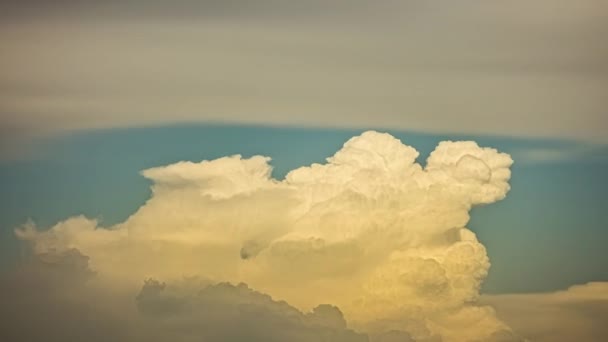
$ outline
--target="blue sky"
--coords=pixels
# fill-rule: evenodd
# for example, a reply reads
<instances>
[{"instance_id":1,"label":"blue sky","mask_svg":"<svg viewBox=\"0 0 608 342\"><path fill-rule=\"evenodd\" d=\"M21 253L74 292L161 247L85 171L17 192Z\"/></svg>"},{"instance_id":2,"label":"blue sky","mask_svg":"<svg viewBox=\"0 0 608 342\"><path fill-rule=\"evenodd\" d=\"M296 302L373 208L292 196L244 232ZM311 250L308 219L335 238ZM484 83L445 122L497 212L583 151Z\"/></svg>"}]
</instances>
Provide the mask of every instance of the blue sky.
<instances>
[{"instance_id":1,"label":"blue sky","mask_svg":"<svg viewBox=\"0 0 608 342\"><path fill-rule=\"evenodd\" d=\"M0 172L2 192L0 196L0 226L2 230L2 267L10 266L19 254L12 230L30 218L43 228L71 216L83 214L91 218L98 218L104 226L123 221L150 197L149 182L139 174L140 170L184 160L197 161L235 154L250 156L258 154L272 157L273 177L280 179L291 169L323 160L334 153L348 139L363 130L286 128L240 125L213 125L193 124L143 128L90 130L34 143L29 157L21 160L5 160L0 163ZM607 260L608 184L605 180L608 169L608 149L562 140L504 138L484 136L440 135L390 131L393 135L421 152L418 162L424 163L427 155L442 140L475 140L482 146L489 146L511 154L515 161L511 183L512 188L506 199L487 207L474 208L469 225L486 247L492 264L489 276L483 285L486 293L550 291L589 281L608 280Z\"/></svg>"}]
</instances>

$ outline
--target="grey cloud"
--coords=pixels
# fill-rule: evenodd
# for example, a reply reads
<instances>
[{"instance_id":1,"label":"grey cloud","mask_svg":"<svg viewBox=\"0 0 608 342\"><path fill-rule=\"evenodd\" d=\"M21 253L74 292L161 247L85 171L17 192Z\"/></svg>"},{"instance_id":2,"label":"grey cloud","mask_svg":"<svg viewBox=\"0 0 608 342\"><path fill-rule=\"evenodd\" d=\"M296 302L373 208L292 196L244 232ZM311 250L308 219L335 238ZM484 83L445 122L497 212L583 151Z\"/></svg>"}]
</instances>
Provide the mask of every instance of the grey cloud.
<instances>
[{"instance_id":1,"label":"grey cloud","mask_svg":"<svg viewBox=\"0 0 608 342\"><path fill-rule=\"evenodd\" d=\"M374 342L413 342L414 340L408 333L401 331L394 330L379 334L375 338Z\"/></svg>"},{"instance_id":2,"label":"grey cloud","mask_svg":"<svg viewBox=\"0 0 608 342\"><path fill-rule=\"evenodd\" d=\"M0 7L5 15L9 14L13 16L40 16L59 15L67 13L83 15L100 15L118 18L161 18L202 19L211 18L270 19L285 16L305 18L310 17L322 17L327 14L338 15L343 12L351 10L359 11L375 7L368 2L360 0L338 0L329 2L320 0L304 1L260 0L255 1L239 0L205 0L201 1L191 0L166 1L160 0L147 1L143 0L109 1L67 0L50 2L39 0L25 0L27 1L1 3ZM397 5L397 1L386 1L384 6L388 4Z\"/></svg>"},{"instance_id":3,"label":"grey cloud","mask_svg":"<svg viewBox=\"0 0 608 342\"><path fill-rule=\"evenodd\" d=\"M195 278L187 279L177 283L165 283L152 279L146 281L135 298L119 294L110 289L94 286L95 274L88 268L88 258L75 249L65 251L41 253L29 259L12 273L4 275L0 280L1 301L0 312L0 340L16 342L27 341L69 342L84 341L172 341L245 342L261 341L292 342L404 342L415 341L407 332L394 330L366 335L349 330L340 309L331 305L320 305L307 313L303 313L283 301L276 301L269 296L251 289L245 284L234 285L227 283L212 284ZM504 338L508 333L490 341L519 341ZM426 342L442 342L440 337L422 340Z\"/></svg>"},{"instance_id":4,"label":"grey cloud","mask_svg":"<svg viewBox=\"0 0 608 342\"><path fill-rule=\"evenodd\" d=\"M150 336L144 337L161 336L160 340L174 339L178 336L181 341L193 341L202 339L206 341L344 341L352 342L368 341L367 337L347 329L346 324L339 309L328 305L321 305L308 314L303 314L286 303L274 301L271 297L252 290L246 284L233 285L226 283L206 286L191 293L185 292L178 288L172 290L166 285L155 280L148 280L137 297L137 304L141 313L150 320Z\"/></svg>"},{"instance_id":5,"label":"grey cloud","mask_svg":"<svg viewBox=\"0 0 608 342\"><path fill-rule=\"evenodd\" d=\"M13 342L30 341L68 342L73 341L218 341L277 341L312 342L319 341L368 342L368 337L348 329L340 309L330 305L320 305L309 313L304 314L286 303L273 300L270 296L254 291L244 284L232 285L228 283L210 284L193 279L186 279L180 284L167 284L151 279L146 281L136 297L124 297L110 289L93 286L95 276L88 266L88 258L75 249L62 252L46 252L33 257L10 274L4 275L0 280L1 303L0 308L0 340Z\"/></svg>"},{"instance_id":6,"label":"grey cloud","mask_svg":"<svg viewBox=\"0 0 608 342\"><path fill-rule=\"evenodd\" d=\"M0 340L16 342L29 341L46 341L50 342L69 341L128 341L128 327L121 317L115 316L113 312L107 305L107 299L102 292L94 291L87 287L87 282L94 276L88 267L88 259L77 250L70 250L60 253L44 253L27 261L10 274L3 274L0 278Z\"/></svg>"},{"instance_id":7,"label":"grey cloud","mask_svg":"<svg viewBox=\"0 0 608 342\"><path fill-rule=\"evenodd\" d=\"M608 282L598 282L575 286L567 290L547 293L488 295L482 297L482 302L492 305L496 310L499 317L504 320L517 332L532 341L543 342L590 341L608 341L608 328L605 323L608 318Z\"/></svg>"},{"instance_id":8,"label":"grey cloud","mask_svg":"<svg viewBox=\"0 0 608 342\"><path fill-rule=\"evenodd\" d=\"M154 125L176 122L231 122L282 125L349 127L381 127L431 132L563 137L604 142L608 123L605 116L608 48L604 38L608 33L605 3L594 1L520 1L498 2L476 1L382 1L378 2L350 1L235 1L166 1L92 2L82 1L46 2L6 2L0 33L3 49L0 72L0 127L25 127L30 135L58 134L75 129Z\"/></svg>"}]
</instances>

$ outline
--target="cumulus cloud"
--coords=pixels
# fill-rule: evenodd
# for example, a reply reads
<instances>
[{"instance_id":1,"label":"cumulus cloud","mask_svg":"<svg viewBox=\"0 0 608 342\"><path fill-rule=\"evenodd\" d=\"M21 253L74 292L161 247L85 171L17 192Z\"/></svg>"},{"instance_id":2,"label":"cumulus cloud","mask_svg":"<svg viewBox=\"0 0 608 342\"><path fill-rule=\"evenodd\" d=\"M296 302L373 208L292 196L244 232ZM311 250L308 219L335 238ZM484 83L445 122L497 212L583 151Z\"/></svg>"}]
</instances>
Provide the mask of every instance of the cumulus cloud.
<instances>
[{"instance_id":1,"label":"cumulus cloud","mask_svg":"<svg viewBox=\"0 0 608 342\"><path fill-rule=\"evenodd\" d=\"M183 284L172 287L155 280L148 280L137 296L137 307L150 327L144 330L144 340L215 341L305 341L368 342L367 336L347 329L345 320L337 307L321 304L305 315L285 302L276 302L269 296L252 290L245 284L234 285L223 283L202 287Z\"/></svg>"},{"instance_id":2,"label":"cumulus cloud","mask_svg":"<svg viewBox=\"0 0 608 342\"><path fill-rule=\"evenodd\" d=\"M135 296L127 295L102 287L97 287L90 281L94 275L88 267L86 258L78 250L73 249L62 252L55 251L39 254L9 277L0 278L0 288L2 295L0 341L116 341L120 342L135 341L270 341L319 342L323 341L368 342L368 336L349 330L339 309L330 305L319 305L308 313L303 313L284 302L274 301L270 296L251 290L244 284L233 285L226 283L213 284L197 279L185 279L168 284L152 279L147 279Z\"/></svg>"},{"instance_id":3,"label":"cumulus cloud","mask_svg":"<svg viewBox=\"0 0 608 342\"><path fill-rule=\"evenodd\" d=\"M127 341L129 336L129 306L121 303L127 303L120 294L100 290L91 282L96 276L88 267L88 258L75 249L68 249L61 252L51 251L37 254L13 272L0 275L0 341L47 341L51 342L70 341Z\"/></svg>"},{"instance_id":4,"label":"cumulus cloud","mask_svg":"<svg viewBox=\"0 0 608 342\"><path fill-rule=\"evenodd\" d=\"M441 142L430 155L424 167L416 162L419 152L387 134L369 131L348 141L328 162L294 169L282 180L272 179L269 158L258 156L247 158L237 155L199 163L183 162L142 171L143 176L153 181L153 196L126 221L111 227L99 227L96 221L83 217L72 217L44 231L30 224L16 231L19 237L29 242L37 256L77 250L88 258L95 286L136 297L138 315L160 322L152 324L152 336L177 336L186 341L202 333L208 340L239 340L244 334L266 340L296 340L294 330L331 341L369 339L376 341L466 341L519 340L509 327L497 318L492 307L478 303L480 286L490 265L485 248L466 227L471 207L503 200L509 190L511 156L470 142ZM207 285L191 287L183 277L199 279Z\"/></svg>"}]
</instances>

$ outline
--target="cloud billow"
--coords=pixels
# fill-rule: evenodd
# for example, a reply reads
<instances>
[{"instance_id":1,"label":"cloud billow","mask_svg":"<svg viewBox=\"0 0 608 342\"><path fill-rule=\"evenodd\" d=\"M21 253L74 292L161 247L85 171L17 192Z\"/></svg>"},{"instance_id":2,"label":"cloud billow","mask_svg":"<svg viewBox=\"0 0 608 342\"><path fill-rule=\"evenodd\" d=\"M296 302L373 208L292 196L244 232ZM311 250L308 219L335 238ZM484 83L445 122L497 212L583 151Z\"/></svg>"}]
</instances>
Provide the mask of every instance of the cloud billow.
<instances>
[{"instance_id":1,"label":"cloud billow","mask_svg":"<svg viewBox=\"0 0 608 342\"><path fill-rule=\"evenodd\" d=\"M70 218L43 232L30 224L16 231L19 237L31 243L35 255L62 253L74 249L88 258L92 276L88 282L109 291L131 296L138 336L163 336L175 340L236 341L255 336L264 341L464 341L519 340L509 327L495 316L493 308L478 303L479 289L490 265L485 248L466 226L472 206L503 200L509 190L511 156L470 142L441 142L430 155L424 167L416 162L419 152L387 134L369 131L349 140L328 162L292 170L282 181L271 178L270 158L233 156L197 163L185 162L144 170L143 175L153 181L153 196L126 221L111 227L99 227L96 221L81 217Z\"/></svg>"}]
</instances>

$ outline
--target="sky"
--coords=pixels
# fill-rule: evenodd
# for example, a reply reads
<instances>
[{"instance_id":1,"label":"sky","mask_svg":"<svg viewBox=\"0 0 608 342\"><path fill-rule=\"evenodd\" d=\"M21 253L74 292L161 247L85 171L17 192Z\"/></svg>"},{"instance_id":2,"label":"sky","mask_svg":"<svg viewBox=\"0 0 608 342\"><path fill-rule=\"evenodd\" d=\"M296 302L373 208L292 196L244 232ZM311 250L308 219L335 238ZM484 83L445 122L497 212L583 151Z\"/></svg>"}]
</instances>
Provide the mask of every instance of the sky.
<instances>
[{"instance_id":1,"label":"sky","mask_svg":"<svg viewBox=\"0 0 608 342\"><path fill-rule=\"evenodd\" d=\"M108 1L101 3L73 0L53 1L0 2L0 221L0 339L14 341L149 340L206 341L605 341L608 335L603 323L608 317L608 213L608 114L608 42L608 6L596 0L482 1L240 1Z\"/></svg>"}]
</instances>

